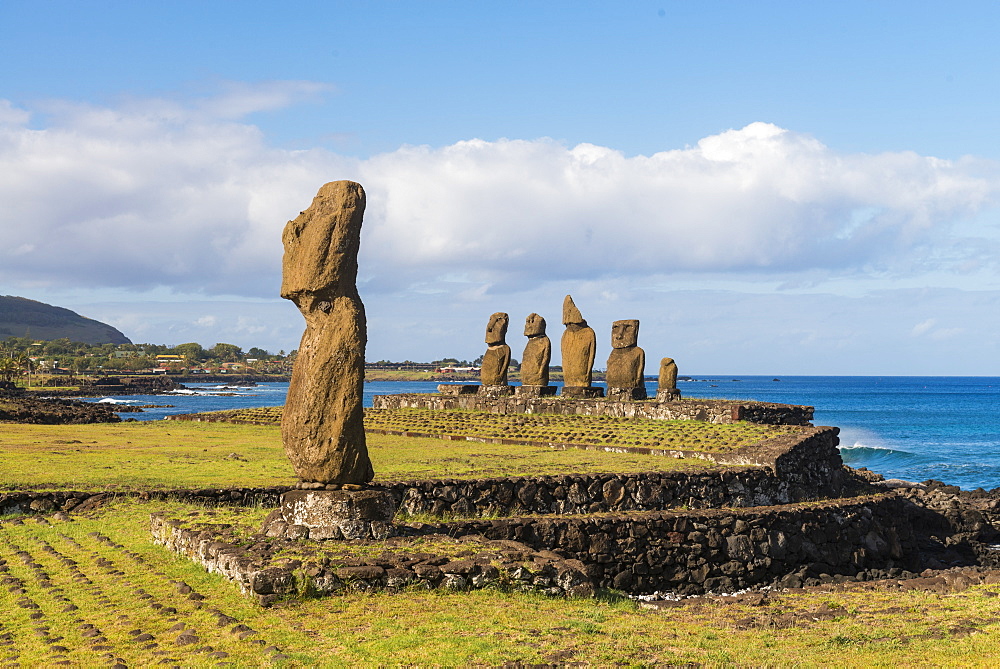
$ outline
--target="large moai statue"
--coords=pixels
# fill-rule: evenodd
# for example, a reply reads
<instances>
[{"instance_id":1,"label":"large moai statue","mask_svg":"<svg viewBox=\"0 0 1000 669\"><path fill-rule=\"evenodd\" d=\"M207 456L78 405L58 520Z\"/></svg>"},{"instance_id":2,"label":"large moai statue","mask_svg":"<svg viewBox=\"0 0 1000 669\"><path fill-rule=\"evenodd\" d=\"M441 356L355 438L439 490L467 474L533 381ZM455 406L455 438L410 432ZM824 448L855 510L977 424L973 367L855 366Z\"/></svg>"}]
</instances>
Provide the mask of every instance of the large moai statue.
<instances>
[{"instance_id":1,"label":"large moai statue","mask_svg":"<svg viewBox=\"0 0 1000 669\"><path fill-rule=\"evenodd\" d=\"M657 401L671 401L681 399L681 394L676 385L678 373L678 368L675 362L672 358L666 357L661 360L658 379Z\"/></svg>"},{"instance_id":2,"label":"large moai statue","mask_svg":"<svg viewBox=\"0 0 1000 669\"><path fill-rule=\"evenodd\" d=\"M524 333L528 340L523 353L520 370L521 384L516 390L517 394L523 396L542 396L555 394L555 386L549 386L549 365L551 357L551 344L549 339L546 335L546 320L535 312L526 317Z\"/></svg>"},{"instance_id":3,"label":"large moai statue","mask_svg":"<svg viewBox=\"0 0 1000 669\"><path fill-rule=\"evenodd\" d=\"M294 536L313 538L355 538L387 536L395 506L388 491L364 486L374 475L365 440L362 406L366 336L366 314L356 286L360 235L367 196L359 183L339 181L323 185L307 210L285 226L282 236L284 251L281 296L294 302L306 321L285 404L281 427L283 446L300 481L299 489L282 494L282 504L264 524L269 536L284 536L285 529L295 527Z\"/></svg>"},{"instance_id":4,"label":"large moai statue","mask_svg":"<svg viewBox=\"0 0 1000 669\"><path fill-rule=\"evenodd\" d=\"M485 342L488 346L483 358L480 374L481 387L479 391L489 394L509 394L508 372L511 356L510 349L505 340L509 322L508 313L498 312L491 315L486 331Z\"/></svg>"},{"instance_id":5,"label":"large moai statue","mask_svg":"<svg viewBox=\"0 0 1000 669\"><path fill-rule=\"evenodd\" d=\"M592 388L592 373L596 352L596 336L592 328L588 326L580 311L576 306L571 296L567 295L564 300L562 322L566 326L561 341L561 350L564 384L562 395L569 397L603 397L603 388Z\"/></svg>"},{"instance_id":6,"label":"large moai statue","mask_svg":"<svg viewBox=\"0 0 1000 669\"><path fill-rule=\"evenodd\" d=\"M366 200L363 188L358 183L339 181L323 185L308 209L286 225L282 235L284 250L281 296L295 303L307 323L294 366L282 420L282 438L286 453L300 479L307 482L360 484L370 481L374 476L365 441L362 404L364 373L364 354L367 337L365 311L356 286L361 229Z\"/></svg>"},{"instance_id":7,"label":"large moai statue","mask_svg":"<svg viewBox=\"0 0 1000 669\"><path fill-rule=\"evenodd\" d=\"M608 387L608 397L620 400L633 400L646 399L644 380L645 353L637 344L639 321L634 319L614 321L612 328L612 350L607 363L606 379Z\"/></svg>"}]
</instances>

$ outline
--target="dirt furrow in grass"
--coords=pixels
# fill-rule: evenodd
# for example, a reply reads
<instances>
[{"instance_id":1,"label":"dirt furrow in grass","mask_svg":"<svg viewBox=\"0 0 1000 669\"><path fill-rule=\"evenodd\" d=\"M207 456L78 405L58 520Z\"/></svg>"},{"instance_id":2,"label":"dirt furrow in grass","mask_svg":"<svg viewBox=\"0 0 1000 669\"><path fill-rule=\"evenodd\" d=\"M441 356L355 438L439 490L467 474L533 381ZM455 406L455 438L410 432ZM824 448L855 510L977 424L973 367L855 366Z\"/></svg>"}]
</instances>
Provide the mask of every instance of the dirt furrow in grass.
<instances>
[{"instance_id":1,"label":"dirt furrow in grass","mask_svg":"<svg viewBox=\"0 0 1000 669\"><path fill-rule=\"evenodd\" d=\"M289 658L259 632L212 605L211 598L197 592L187 584L155 569L144 557L96 531L79 538L49 530L43 539L36 530L17 533L0 523L0 580L5 585L0 601L11 612L0 631L0 660L28 665L93 664L128 666L162 663L211 664L230 658L279 661Z\"/></svg>"},{"instance_id":2,"label":"dirt furrow in grass","mask_svg":"<svg viewBox=\"0 0 1000 669\"><path fill-rule=\"evenodd\" d=\"M22 539L15 540L4 535L0 540L0 554L4 559L2 581L16 606L7 607L11 638L9 646L12 653L3 659L8 662L62 664L81 661L78 650L86 647L81 625L87 625L87 614L78 614L79 608L73 601L79 599L80 589L71 587L70 597L57 575L54 581L51 565L44 564L44 558ZM114 665L116 658L112 655L101 659Z\"/></svg>"}]
</instances>

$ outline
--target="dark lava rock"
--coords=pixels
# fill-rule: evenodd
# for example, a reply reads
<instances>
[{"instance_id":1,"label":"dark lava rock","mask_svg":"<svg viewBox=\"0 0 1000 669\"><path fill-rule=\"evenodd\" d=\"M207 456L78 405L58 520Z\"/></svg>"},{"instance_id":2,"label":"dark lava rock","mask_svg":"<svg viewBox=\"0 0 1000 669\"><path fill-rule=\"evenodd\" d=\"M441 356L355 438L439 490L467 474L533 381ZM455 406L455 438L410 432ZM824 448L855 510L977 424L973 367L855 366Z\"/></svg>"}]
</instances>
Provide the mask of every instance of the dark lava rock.
<instances>
[{"instance_id":1,"label":"dark lava rock","mask_svg":"<svg viewBox=\"0 0 1000 669\"><path fill-rule=\"evenodd\" d=\"M15 396L6 398L0 406L0 421L9 421L18 423L55 425L64 424L116 423L122 419L106 405L71 400L55 399L45 399Z\"/></svg>"}]
</instances>

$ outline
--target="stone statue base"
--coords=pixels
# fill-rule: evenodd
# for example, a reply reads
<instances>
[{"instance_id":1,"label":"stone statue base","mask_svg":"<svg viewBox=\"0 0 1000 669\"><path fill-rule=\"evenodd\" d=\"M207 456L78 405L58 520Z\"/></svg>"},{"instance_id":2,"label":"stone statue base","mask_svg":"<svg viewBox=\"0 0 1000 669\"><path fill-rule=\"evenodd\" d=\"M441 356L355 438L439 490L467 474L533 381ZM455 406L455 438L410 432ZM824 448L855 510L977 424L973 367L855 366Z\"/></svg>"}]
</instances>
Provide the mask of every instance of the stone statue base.
<instances>
[{"instance_id":1,"label":"stone statue base","mask_svg":"<svg viewBox=\"0 0 1000 669\"><path fill-rule=\"evenodd\" d=\"M481 386L477 384L439 384L437 388L438 393L446 395L472 395L477 394Z\"/></svg>"},{"instance_id":2,"label":"stone statue base","mask_svg":"<svg viewBox=\"0 0 1000 669\"><path fill-rule=\"evenodd\" d=\"M599 387L567 386L563 386L560 396L568 398L582 399L604 398L604 389Z\"/></svg>"},{"instance_id":3,"label":"stone statue base","mask_svg":"<svg viewBox=\"0 0 1000 669\"><path fill-rule=\"evenodd\" d=\"M384 539L392 534L392 519L396 511L396 503L392 495L386 489L371 488L363 490L292 490L282 494L280 506L268 516L261 530L266 536L316 540L333 539Z\"/></svg>"},{"instance_id":4,"label":"stone statue base","mask_svg":"<svg viewBox=\"0 0 1000 669\"><path fill-rule=\"evenodd\" d=\"M514 387L507 385L480 385L477 395L489 398L498 397L506 397L514 394Z\"/></svg>"},{"instance_id":5,"label":"stone statue base","mask_svg":"<svg viewBox=\"0 0 1000 669\"><path fill-rule=\"evenodd\" d=\"M675 401L681 399L681 392L677 389L672 389L668 390L660 390L657 392L656 399L661 402L668 401Z\"/></svg>"},{"instance_id":6,"label":"stone statue base","mask_svg":"<svg viewBox=\"0 0 1000 669\"><path fill-rule=\"evenodd\" d=\"M515 395L519 397L533 398L538 397L555 396L557 391L557 386L542 386L522 385L515 387Z\"/></svg>"},{"instance_id":7,"label":"stone statue base","mask_svg":"<svg viewBox=\"0 0 1000 669\"><path fill-rule=\"evenodd\" d=\"M607 394L608 400L621 401L630 401L643 400L647 399L647 393L645 387L641 386L632 388L609 388Z\"/></svg>"}]
</instances>

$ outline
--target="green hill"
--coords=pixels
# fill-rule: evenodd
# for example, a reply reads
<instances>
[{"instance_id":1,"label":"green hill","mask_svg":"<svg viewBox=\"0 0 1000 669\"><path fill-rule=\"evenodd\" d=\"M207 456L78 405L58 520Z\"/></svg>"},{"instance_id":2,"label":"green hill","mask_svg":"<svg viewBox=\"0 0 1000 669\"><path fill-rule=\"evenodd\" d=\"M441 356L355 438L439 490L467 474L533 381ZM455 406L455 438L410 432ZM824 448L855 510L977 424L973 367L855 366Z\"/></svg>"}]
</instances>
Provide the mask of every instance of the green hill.
<instances>
[{"instance_id":1,"label":"green hill","mask_svg":"<svg viewBox=\"0 0 1000 669\"><path fill-rule=\"evenodd\" d=\"M29 337L35 340L52 340L67 338L72 341L93 344L102 344L106 343L121 344L132 343L122 332L107 324L81 316L71 310L16 296L0 296L0 340L12 337Z\"/></svg>"}]
</instances>

